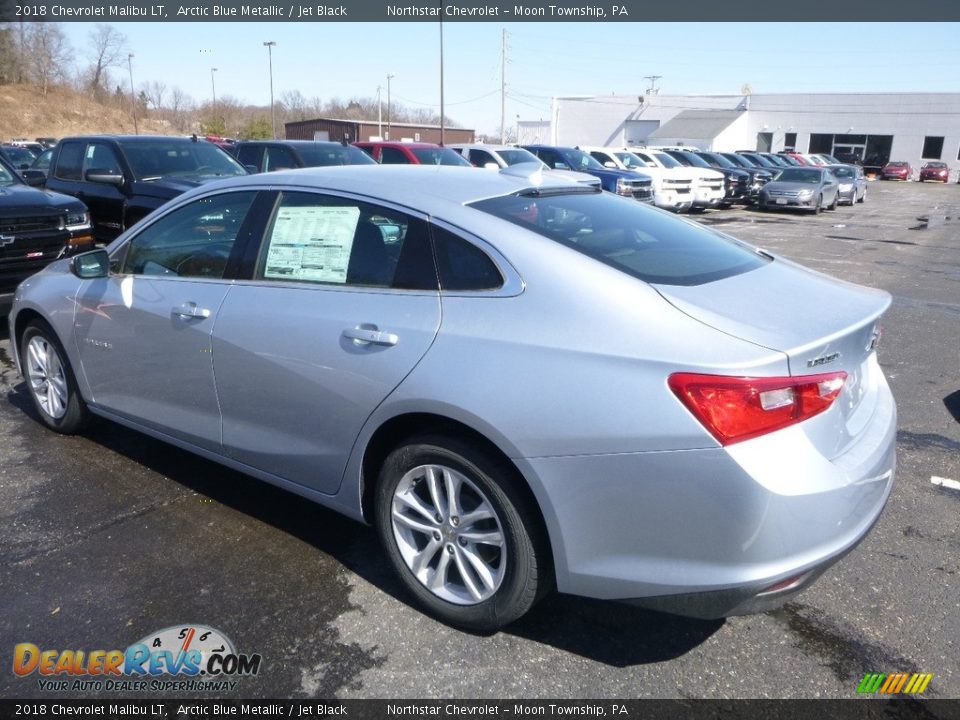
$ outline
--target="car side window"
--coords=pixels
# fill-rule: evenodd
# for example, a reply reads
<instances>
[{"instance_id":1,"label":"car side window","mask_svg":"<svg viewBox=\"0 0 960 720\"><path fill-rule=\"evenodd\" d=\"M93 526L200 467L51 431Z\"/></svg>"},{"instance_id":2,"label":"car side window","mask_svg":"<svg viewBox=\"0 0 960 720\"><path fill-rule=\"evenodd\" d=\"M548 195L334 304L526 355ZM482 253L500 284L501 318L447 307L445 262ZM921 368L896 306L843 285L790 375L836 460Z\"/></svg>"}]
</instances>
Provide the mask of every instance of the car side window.
<instances>
[{"instance_id":1,"label":"car side window","mask_svg":"<svg viewBox=\"0 0 960 720\"><path fill-rule=\"evenodd\" d=\"M551 168L554 169L563 170L570 169L568 164L564 160L560 154L551 150L541 150L538 154L543 161Z\"/></svg>"},{"instance_id":2,"label":"car side window","mask_svg":"<svg viewBox=\"0 0 960 720\"><path fill-rule=\"evenodd\" d=\"M380 160L381 164L411 164L410 161L404 153L397 149L389 147L382 147Z\"/></svg>"},{"instance_id":3,"label":"car side window","mask_svg":"<svg viewBox=\"0 0 960 720\"><path fill-rule=\"evenodd\" d=\"M298 165L293 154L288 148L276 146L268 146L265 151L265 160L264 165L265 171L274 171L297 168Z\"/></svg>"},{"instance_id":4,"label":"car side window","mask_svg":"<svg viewBox=\"0 0 960 720\"><path fill-rule=\"evenodd\" d=\"M503 285L504 280L495 263L479 248L466 240L439 226L431 225L442 291L473 291L497 289Z\"/></svg>"},{"instance_id":5,"label":"car side window","mask_svg":"<svg viewBox=\"0 0 960 720\"><path fill-rule=\"evenodd\" d=\"M102 143L90 143L87 147L85 154L84 171L90 170L107 171L122 175L122 169L119 161L112 147Z\"/></svg>"},{"instance_id":6,"label":"car side window","mask_svg":"<svg viewBox=\"0 0 960 720\"><path fill-rule=\"evenodd\" d=\"M438 282L425 221L394 210L355 200L314 193L291 192L281 194L265 235L256 277L271 280L415 290L436 290Z\"/></svg>"},{"instance_id":7,"label":"car side window","mask_svg":"<svg viewBox=\"0 0 960 720\"><path fill-rule=\"evenodd\" d=\"M477 167L483 167L488 163L492 163L496 165L497 163L494 157L489 153L483 150L473 149L469 158L472 164Z\"/></svg>"},{"instance_id":8,"label":"car side window","mask_svg":"<svg viewBox=\"0 0 960 720\"><path fill-rule=\"evenodd\" d=\"M85 143L79 142L66 142L61 146L55 172L55 176L60 179L71 181L78 181L82 180L82 170L85 147Z\"/></svg>"},{"instance_id":9,"label":"car side window","mask_svg":"<svg viewBox=\"0 0 960 720\"><path fill-rule=\"evenodd\" d=\"M253 146L245 145L239 149L237 157L238 162L246 167L247 166L256 166L259 170L259 156L260 146L254 145Z\"/></svg>"},{"instance_id":10,"label":"car side window","mask_svg":"<svg viewBox=\"0 0 960 720\"><path fill-rule=\"evenodd\" d=\"M172 212L146 227L127 244L123 270L125 274L156 276L222 278L240 229L256 195L253 191L220 194L202 198Z\"/></svg>"}]
</instances>

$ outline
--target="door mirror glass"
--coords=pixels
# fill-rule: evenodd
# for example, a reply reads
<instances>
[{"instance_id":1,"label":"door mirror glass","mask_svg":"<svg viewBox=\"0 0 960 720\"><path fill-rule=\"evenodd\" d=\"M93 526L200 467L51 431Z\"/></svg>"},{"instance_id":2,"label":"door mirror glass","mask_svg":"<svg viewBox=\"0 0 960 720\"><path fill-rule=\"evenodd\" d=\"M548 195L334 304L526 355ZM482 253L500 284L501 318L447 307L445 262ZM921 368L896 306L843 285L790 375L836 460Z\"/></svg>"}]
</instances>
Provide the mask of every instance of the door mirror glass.
<instances>
[{"instance_id":1,"label":"door mirror glass","mask_svg":"<svg viewBox=\"0 0 960 720\"><path fill-rule=\"evenodd\" d=\"M82 279L90 279L106 277L109 273L110 265L110 261L108 253L102 249L98 249L81 254L74 257L71 263L71 270L78 277Z\"/></svg>"}]
</instances>

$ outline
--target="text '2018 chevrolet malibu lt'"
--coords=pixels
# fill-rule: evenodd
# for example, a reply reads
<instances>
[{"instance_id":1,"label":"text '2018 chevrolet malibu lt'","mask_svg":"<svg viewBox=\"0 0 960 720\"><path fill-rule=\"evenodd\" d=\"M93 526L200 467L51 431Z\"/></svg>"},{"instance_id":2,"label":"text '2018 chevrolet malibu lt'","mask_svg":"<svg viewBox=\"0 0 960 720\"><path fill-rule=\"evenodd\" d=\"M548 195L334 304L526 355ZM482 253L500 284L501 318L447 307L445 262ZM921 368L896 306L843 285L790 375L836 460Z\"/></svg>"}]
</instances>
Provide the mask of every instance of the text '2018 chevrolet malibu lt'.
<instances>
[{"instance_id":1,"label":"text '2018 chevrolet malibu lt'","mask_svg":"<svg viewBox=\"0 0 960 720\"><path fill-rule=\"evenodd\" d=\"M694 223L637 202L540 173L522 177L467 168L342 167L235 178L186 192L103 249L55 263L20 286L10 318L11 340L41 420L58 432L77 432L91 413L171 442L376 526L390 564L420 607L451 625L491 631L523 615L548 590L637 603L692 616L716 617L768 608L802 589L865 536L882 511L894 479L896 410L876 355L880 318L891 301L886 293L835 280Z\"/></svg>"}]
</instances>

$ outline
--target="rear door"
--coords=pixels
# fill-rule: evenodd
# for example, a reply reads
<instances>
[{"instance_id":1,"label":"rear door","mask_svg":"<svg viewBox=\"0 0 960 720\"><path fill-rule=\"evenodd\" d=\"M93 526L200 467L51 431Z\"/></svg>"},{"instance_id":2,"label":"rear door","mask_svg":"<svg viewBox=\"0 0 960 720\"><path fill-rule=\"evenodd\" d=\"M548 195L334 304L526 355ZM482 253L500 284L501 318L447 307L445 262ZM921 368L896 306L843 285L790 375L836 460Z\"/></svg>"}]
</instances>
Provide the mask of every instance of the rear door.
<instances>
[{"instance_id":1,"label":"rear door","mask_svg":"<svg viewBox=\"0 0 960 720\"><path fill-rule=\"evenodd\" d=\"M337 491L350 452L364 422L424 356L441 325L436 273L425 220L403 211L345 197L304 191L278 194L250 280L238 282L226 298L219 313L213 347L217 389L222 406L224 448L230 456L250 466L330 495Z\"/></svg>"}]
</instances>

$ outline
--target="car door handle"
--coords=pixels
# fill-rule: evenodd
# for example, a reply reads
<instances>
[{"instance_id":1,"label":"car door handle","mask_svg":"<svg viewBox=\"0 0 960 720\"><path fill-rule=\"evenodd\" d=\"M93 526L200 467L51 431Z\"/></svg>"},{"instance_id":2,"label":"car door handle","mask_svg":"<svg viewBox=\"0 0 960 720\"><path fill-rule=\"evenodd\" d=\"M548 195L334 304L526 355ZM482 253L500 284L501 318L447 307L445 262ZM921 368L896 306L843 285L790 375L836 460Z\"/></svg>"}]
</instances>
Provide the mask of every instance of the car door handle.
<instances>
[{"instance_id":1,"label":"car door handle","mask_svg":"<svg viewBox=\"0 0 960 720\"><path fill-rule=\"evenodd\" d=\"M343 330L343 336L353 340L358 344L372 344L388 346L393 346L398 343L399 337L395 334L377 329L376 326L363 326Z\"/></svg>"},{"instance_id":2,"label":"car door handle","mask_svg":"<svg viewBox=\"0 0 960 720\"><path fill-rule=\"evenodd\" d=\"M204 319L210 317L210 310L206 308L202 308L193 302L188 302L179 306L172 308L171 313L175 316L187 319Z\"/></svg>"}]
</instances>

